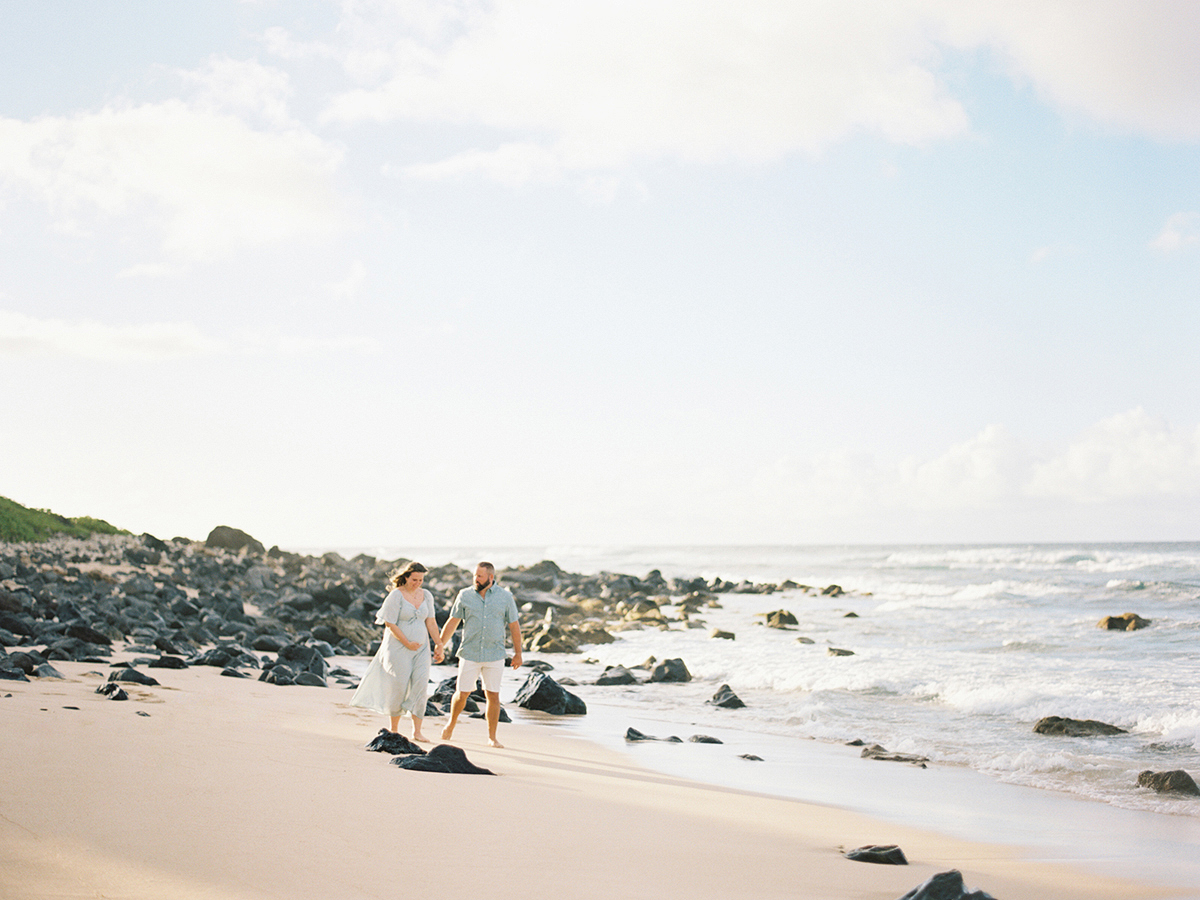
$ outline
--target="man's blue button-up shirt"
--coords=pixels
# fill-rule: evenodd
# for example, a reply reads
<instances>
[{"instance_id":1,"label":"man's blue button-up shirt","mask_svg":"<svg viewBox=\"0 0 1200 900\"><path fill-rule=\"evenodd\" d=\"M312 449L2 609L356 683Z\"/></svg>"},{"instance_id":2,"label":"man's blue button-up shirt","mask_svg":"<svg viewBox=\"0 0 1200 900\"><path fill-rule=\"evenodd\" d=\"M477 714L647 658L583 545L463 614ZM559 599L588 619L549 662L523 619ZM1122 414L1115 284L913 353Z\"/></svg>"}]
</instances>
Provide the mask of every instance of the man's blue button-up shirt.
<instances>
[{"instance_id":1,"label":"man's blue button-up shirt","mask_svg":"<svg viewBox=\"0 0 1200 900\"><path fill-rule=\"evenodd\" d=\"M450 611L450 617L463 620L463 634L458 652L459 657L475 662L490 662L505 659L505 633L507 625L518 621L518 612L515 601L510 591L493 583L482 598L474 587L465 588L459 592Z\"/></svg>"}]
</instances>

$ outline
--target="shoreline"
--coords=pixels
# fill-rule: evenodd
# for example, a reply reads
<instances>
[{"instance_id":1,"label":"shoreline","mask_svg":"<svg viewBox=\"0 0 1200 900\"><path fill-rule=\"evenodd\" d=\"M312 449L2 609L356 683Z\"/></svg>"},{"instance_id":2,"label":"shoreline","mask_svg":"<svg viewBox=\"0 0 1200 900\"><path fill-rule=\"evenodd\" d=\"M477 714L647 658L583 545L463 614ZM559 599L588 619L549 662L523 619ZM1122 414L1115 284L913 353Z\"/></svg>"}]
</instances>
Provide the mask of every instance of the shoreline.
<instances>
[{"instance_id":1,"label":"shoreline","mask_svg":"<svg viewBox=\"0 0 1200 900\"><path fill-rule=\"evenodd\" d=\"M212 667L152 671L160 687L126 685L132 700L115 703L94 692L111 670L93 663L61 662L65 678L0 684L0 746L6 765L0 812L0 893L15 900L47 896L140 898L377 897L411 889L440 896L527 897L541 885L568 886L572 898L630 896L867 898L893 900L938 872L960 868L968 886L1002 898L1200 898L1200 888L1189 883L1113 877L1067 861L1031 858L1014 846L958 838L831 806L725 787L659 771L638 758L514 708L514 723L500 726L506 749L486 748L482 721L462 720L453 743L500 778L405 772L361 748L381 726L381 717L348 707L349 692L223 677ZM884 842L900 844L911 865L881 866L845 860L842 850Z\"/></svg>"}]
</instances>

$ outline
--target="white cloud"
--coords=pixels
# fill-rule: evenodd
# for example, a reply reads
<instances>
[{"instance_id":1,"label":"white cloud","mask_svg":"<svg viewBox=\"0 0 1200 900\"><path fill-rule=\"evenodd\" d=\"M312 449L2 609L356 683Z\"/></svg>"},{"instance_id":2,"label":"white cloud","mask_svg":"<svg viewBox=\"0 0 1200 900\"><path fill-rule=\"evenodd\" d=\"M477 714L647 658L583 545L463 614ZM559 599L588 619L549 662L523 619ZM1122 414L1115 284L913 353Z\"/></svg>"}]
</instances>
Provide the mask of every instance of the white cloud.
<instances>
[{"instance_id":1,"label":"white cloud","mask_svg":"<svg viewBox=\"0 0 1200 900\"><path fill-rule=\"evenodd\" d=\"M63 356L105 361L153 361L226 352L229 345L206 336L191 323L157 323L115 326L84 320L38 319L18 313L0 310L0 356Z\"/></svg>"},{"instance_id":2,"label":"white cloud","mask_svg":"<svg viewBox=\"0 0 1200 900\"><path fill-rule=\"evenodd\" d=\"M1166 253L1173 252L1189 246L1200 245L1200 213L1194 212L1182 212L1170 216L1159 234L1150 244L1151 248Z\"/></svg>"},{"instance_id":3,"label":"white cloud","mask_svg":"<svg viewBox=\"0 0 1200 900\"><path fill-rule=\"evenodd\" d=\"M941 52L990 48L1006 61L1013 79L1034 85L1049 102L1108 124L1167 138L1200 139L1200 4L1122 0L798 0L694 3L690 0L578 0L569 4L550 0L346 0L336 43L299 46L275 32L270 43L282 57L335 56L360 86L337 96L326 112L327 119L432 121L487 127L502 135L497 145L480 146L403 171L418 177L443 177L471 171L505 181L570 171L616 168L641 159L762 162L796 152L817 153L853 133L877 134L890 141L917 145L966 133L968 116L939 71Z\"/></svg>"},{"instance_id":4,"label":"white cloud","mask_svg":"<svg viewBox=\"0 0 1200 900\"><path fill-rule=\"evenodd\" d=\"M115 104L98 111L31 120L0 119L0 184L29 191L49 205L60 228L79 233L108 226L113 219L160 231L162 249L174 260L193 261L218 257L245 246L330 233L341 226L342 210L332 178L342 152L286 117L286 81L281 74L254 63L215 60L186 78L198 94L194 103L176 99L139 105ZM252 127L241 116L254 115L268 124L262 128Z\"/></svg>"},{"instance_id":5,"label":"white cloud","mask_svg":"<svg viewBox=\"0 0 1200 900\"><path fill-rule=\"evenodd\" d=\"M450 3L352 4L343 61L351 75L372 83L337 98L326 115L338 121L408 119L472 123L537 135L535 142L567 169L614 167L639 158L669 158L695 162L773 159L796 150L816 152L853 131L871 131L904 143L918 143L962 132L967 122L960 105L945 94L930 68L937 58L920 13L891 3L718 3L503 0L486 5ZM512 158L511 143L497 154ZM478 152L468 162L480 166Z\"/></svg>"},{"instance_id":6,"label":"white cloud","mask_svg":"<svg viewBox=\"0 0 1200 900\"><path fill-rule=\"evenodd\" d=\"M255 356L302 356L329 353L375 354L383 349L375 338L348 335L317 338L281 335L243 335L231 340L213 338L188 322L111 325L88 320L41 319L15 312L0 310L0 357L46 356L78 358L108 362L152 362L191 357L237 354Z\"/></svg>"},{"instance_id":7,"label":"white cloud","mask_svg":"<svg viewBox=\"0 0 1200 900\"><path fill-rule=\"evenodd\" d=\"M1080 111L1096 121L1166 139L1200 139L1200 55L1195 51L1200 39L1200 5L1186 0L1042 0L938 0L947 39L964 47L991 46L1008 60L1014 77L1032 83L1048 100L1063 108Z\"/></svg>"},{"instance_id":8,"label":"white cloud","mask_svg":"<svg viewBox=\"0 0 1200 900\"><path fill-rule=\"evenodd\" d=\"M1200 493L1200 428L1191 434L1179 434L1165 422L1149 415L1140 408L1104 420L1086 432L1053 458L1036 465L1026 489L1031 496L1064 498L1085 503Z\"/></svg>"}]
</instances>

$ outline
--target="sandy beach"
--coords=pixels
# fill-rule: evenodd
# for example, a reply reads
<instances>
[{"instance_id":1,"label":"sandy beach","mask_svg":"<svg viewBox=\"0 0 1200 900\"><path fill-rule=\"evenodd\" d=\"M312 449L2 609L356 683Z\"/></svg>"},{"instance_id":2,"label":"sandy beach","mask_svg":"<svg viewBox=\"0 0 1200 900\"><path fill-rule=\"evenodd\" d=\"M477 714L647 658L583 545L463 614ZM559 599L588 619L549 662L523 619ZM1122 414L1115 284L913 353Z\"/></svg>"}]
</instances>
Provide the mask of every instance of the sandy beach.
<instances>
[{"instance_id":1,"label":"sandy beach","mask_svg":"<svg viewBox=\"0 0 1200 900\"><path fill-rule=\"evenodd\" d=\"M481 720L463 720L453 742L498 777L408 772L389 765L390 757L361 749L381 726L380 717L348 707L349 692L323 688L283 687L221 676L217 669L151 670L161 686L125 685L131 700L117 703L94 692L110 672L95 663L58 663L66 679L0 684L0 756L4 760L0 801L0 895L9 898L321 898L409 896L515 898L554 894L575 898L688 896L693 898L768 897L895 899L937 872L959 868L967 884L1002 899L1200 897L1197 887L1138 883L1094 875L1075 865L1034 859L1012 847L967 842L826 807L716 787L641 769L625 755L569 735L517 708L500 734L506 749L488 749ZM883 866L845 860L842 851L869 844L900 844L911 865Z\"/></svg>"}]
</instances>

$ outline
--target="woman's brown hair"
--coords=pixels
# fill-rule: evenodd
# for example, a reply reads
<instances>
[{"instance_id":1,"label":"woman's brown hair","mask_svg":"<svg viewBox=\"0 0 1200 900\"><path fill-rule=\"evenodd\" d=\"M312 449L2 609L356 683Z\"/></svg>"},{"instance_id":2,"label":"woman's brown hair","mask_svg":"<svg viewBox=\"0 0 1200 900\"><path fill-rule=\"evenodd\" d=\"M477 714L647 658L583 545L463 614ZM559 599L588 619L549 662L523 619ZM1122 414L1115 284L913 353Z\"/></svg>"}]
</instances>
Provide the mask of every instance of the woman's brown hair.
<instances>
[{"instance_id":1,"label":"woman's brown hair","mask_svg":"<svg viewBox=\"0 0 1200 900\"><path fill-rule=\"evenodd\" d=\"M403 569L398 571L392 575L390 580L393 588L399 588L405 585L410 575L414 573L427 573L427 568L418 562L412 561L407 564Z\"/></svg>"}]
</instances>

